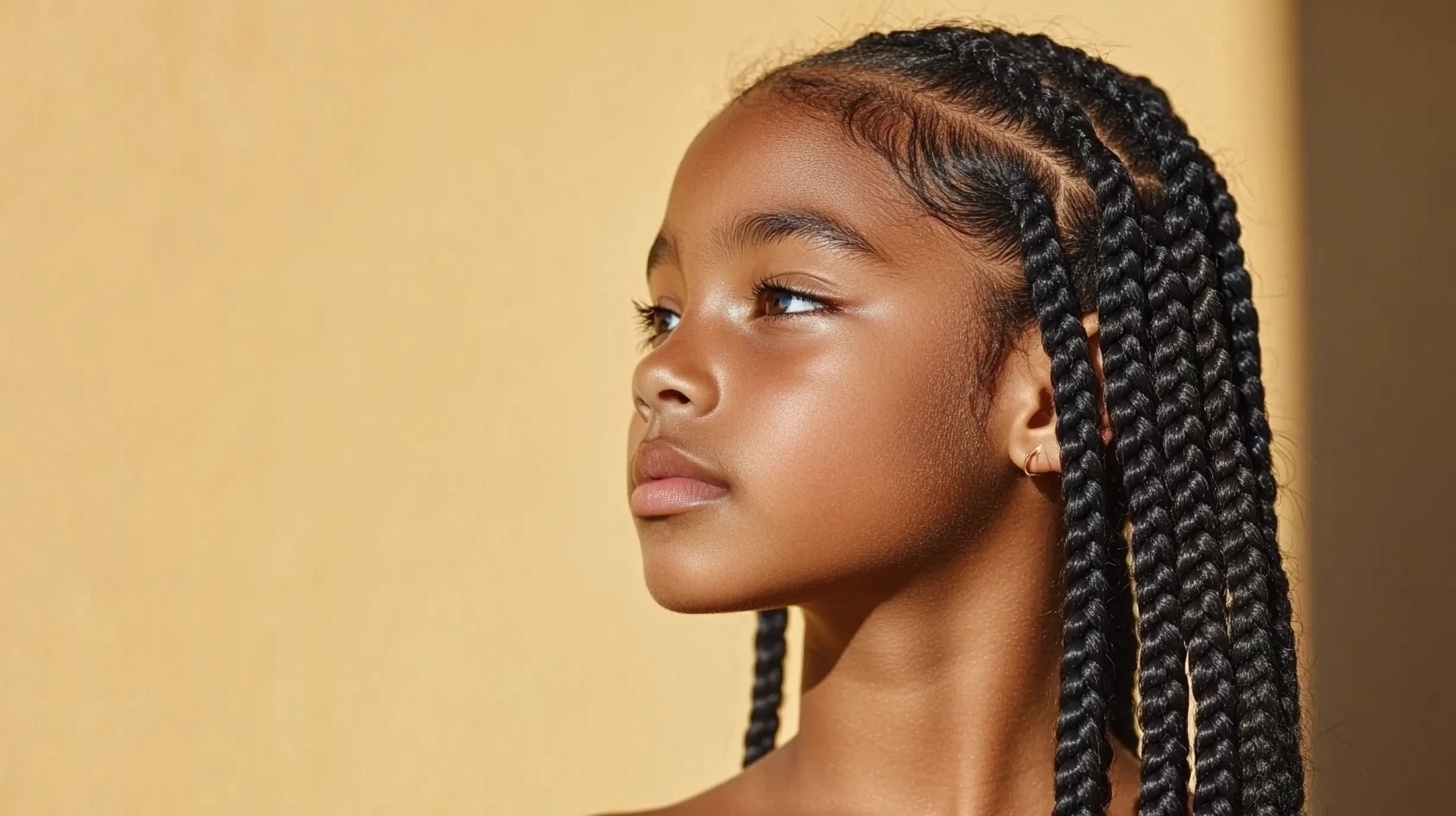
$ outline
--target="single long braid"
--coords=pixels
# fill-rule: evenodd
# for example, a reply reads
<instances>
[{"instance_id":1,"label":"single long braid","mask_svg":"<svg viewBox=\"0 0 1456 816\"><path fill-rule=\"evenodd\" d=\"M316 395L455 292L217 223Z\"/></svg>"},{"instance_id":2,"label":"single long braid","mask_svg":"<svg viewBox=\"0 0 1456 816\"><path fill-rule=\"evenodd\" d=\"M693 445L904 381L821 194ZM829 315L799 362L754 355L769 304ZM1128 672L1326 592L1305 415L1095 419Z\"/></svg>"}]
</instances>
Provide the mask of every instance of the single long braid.
<instances>
[{"instance_id":1,"label":"single long braid","mask_svg":"<svg viewBox=\"0 0 1456 816\"><path fill-rule=\"evenodd\" d=\"M788 618L787 609L777 608L758 612L755 640L755 675L752 692L750 723L745 736L745 754L742 767L747 767L774 749L779 725L779 712L783 697L784 663L786 651L785 636Z\"/></svg>"},{"instance_id":2,"label":"single long braid","mask_svg":"<svg viewBox=\"0 0 1456 816\"><path fill-rule=\"evenodd\" d=\"M1107 694L1086 693L1110 686L1110 646L1107 640L1110 589L1108 545L1111 536L1104 485L1104 446L1100 435L1096 379L1091 365L1089 348L1056 232L1052 202L1029 179L1015 188L1009 200L1021 232L1026 276L1053 377L1058 442L1063 463L1062 496L1064 510L1067 594L1064 604L1064 656L1061 666L1062 687L1056 781L1058 791L1056 813L1102 813L1110 797L1110 785L1105 788L1111 748L1106 736Z\"/></svg>"},{"instance_id":3,"label":"single long braid","mask_svg":"<svg viewBox=\"0 0 1456 816\"><path fill-rule=\"evenodd\" d=\"M1243 398L1238 405L1246 444L1252 462L1261 535L1250 549L1247 571L1268 576L1268 605L1282 718L1277 733L1284 735L1285 757L1276 769L1282 814L1302 813L1305 803L1303 753L1296 641L1292 621L1292 598L1277 537L1277 486L1272 471L1271 436L1263 386L1257 310L1252 299L1252 283L1245 266L1236 206L1223 177L1210 161L1207 178L1213 220L1210 233L1219 267L1218 281L1226 318L1231 326L1229 339L1233 354L1235 382ZM1250 621L1250 629L1257 629L1257 621Z\"/></svg>"}]
</instances>

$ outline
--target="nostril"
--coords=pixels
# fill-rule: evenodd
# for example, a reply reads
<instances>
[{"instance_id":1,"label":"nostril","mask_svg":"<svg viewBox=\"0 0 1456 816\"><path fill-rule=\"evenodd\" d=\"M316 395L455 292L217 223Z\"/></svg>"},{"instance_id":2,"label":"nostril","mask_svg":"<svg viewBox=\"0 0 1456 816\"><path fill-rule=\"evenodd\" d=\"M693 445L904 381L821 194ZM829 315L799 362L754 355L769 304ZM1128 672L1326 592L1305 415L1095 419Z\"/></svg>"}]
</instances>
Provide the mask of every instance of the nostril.
<instances>
[{"instance_id":1,"label":"nostril","mask_svg":"<svg viewBox=\"0 0 1456 816\"><path fill-rule=\"evenodd\" d=\"M659 392L659 399L664 402L673 402L686 405L692 402L683 392L676 389L664 389Z\"/></svg>"}]
</instances>

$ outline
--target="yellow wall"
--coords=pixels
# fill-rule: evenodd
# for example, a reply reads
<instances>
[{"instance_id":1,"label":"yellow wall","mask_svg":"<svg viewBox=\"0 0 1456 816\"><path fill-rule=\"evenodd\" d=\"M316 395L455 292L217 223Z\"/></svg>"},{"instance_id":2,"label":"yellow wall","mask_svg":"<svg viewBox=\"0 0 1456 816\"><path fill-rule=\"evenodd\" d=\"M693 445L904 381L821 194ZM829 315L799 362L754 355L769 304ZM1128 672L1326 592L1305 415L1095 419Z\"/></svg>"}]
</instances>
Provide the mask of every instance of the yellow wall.
<instances>
[{"instance_id":1,"label":"yellow wall","mask_svg":"<svg viewBox=\"0 0 1456 816\"><path fill-rule=\"evenodd\" d=\"M1286 470L1299 490L1303 364L1289 23L1282 2L849 2L845 0L573 0L502 2L91 2L12 0L0 6L0 714L0 814L569 814L663 803L732 773L748 705L750 617L679 618L656 608L644 591L623 480L629 373L636 354L629 298L642 295L641 268L679 154L740 71L763 58L863 30L961 12L1064 32L1161 81L1237 179L1265 317L1271 392Z\"/></svg>"}]
</instances>

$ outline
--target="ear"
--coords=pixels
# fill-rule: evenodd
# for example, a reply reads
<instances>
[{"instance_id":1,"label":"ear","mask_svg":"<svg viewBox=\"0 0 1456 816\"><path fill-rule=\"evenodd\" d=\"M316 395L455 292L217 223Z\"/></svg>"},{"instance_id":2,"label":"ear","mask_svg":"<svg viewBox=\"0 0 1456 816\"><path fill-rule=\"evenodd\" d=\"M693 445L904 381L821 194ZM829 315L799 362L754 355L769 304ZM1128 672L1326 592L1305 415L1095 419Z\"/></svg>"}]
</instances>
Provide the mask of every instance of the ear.
<instances>
[{"instance_id":1,"label":"ear","mask_svg":"<svg viewBox=\"0 0 1456 816\"><path fill-rule=\"evenodd\" d=\"M1031 476L1062 472L1060 449L1056 436L1056 417L1050 360L1041 345L1039 330L1033 327L1019 341L1021 352L1009 360L1000 396L1009 421L1005 445L1007 457L1018 470L1026 470ZM1089 351L1096 381L1101 384L1103 374L1099 323L1095 313L1083 317L1083 326L1088 335ZM1111 431L1104 400L1099 400L1099 429L1105 445L1111 441Z\"/></svg>"}]
</instances>

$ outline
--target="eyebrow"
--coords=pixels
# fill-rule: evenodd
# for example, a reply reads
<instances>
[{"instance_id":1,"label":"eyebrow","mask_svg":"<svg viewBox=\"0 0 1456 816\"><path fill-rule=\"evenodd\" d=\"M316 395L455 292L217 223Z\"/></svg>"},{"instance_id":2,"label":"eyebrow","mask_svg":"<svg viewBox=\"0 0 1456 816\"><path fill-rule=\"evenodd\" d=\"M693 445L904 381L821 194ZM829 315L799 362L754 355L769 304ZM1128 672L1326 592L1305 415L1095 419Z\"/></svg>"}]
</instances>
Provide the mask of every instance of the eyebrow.
<instances>
[{"instance_id":1,"label":"eyebrow","mask_svg":"<svg viewBox=\"0 0 1456 816\"><path fill-rule=\"evenodd\" d=\"M880 263L886 262L885 255L859 231L843 221L821 212L809 210L788 210L749 213L736 219L728 226L715 232L710 244L715 252L727 255L738 253L750 248L792 239L803 240L829 250ZM657 236L648 254L647 269L648 275L657 266L663 264L678 264L680 260L675 245L669 236L664 233Z\"/></svg>"},{"instance_id":2,"label":"eyebrow","mask_svg":"<svg viewBox=\"0 0 1456 816\"><path fill-rule=\"evenodd\" d=\"M655 239L649 251L646 268L647 273L649 277L654 268L664 264L679 265L679 258L674 244L665 233L660 233Z\"/></svg>"}]
</instances>

